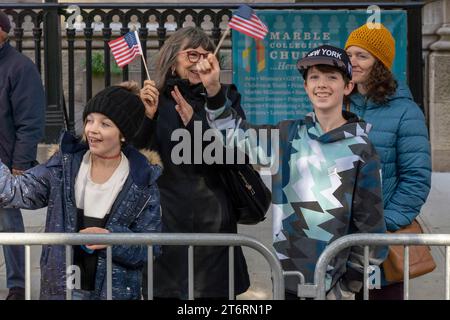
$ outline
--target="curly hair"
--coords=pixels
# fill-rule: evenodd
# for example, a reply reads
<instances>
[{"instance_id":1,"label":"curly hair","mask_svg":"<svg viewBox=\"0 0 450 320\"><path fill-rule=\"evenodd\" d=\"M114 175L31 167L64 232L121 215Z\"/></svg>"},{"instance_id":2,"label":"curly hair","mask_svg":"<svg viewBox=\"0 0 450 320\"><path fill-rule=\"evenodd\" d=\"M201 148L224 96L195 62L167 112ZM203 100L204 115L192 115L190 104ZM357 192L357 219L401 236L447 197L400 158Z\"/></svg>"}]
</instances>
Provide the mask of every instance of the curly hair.
<instances>
[{"instance_id":1,"label":"curly hair","mask_svg":"<svg viewBox=\"0 0 450 320\"><path fill-rule=\"evenodd\" d=\"M397 88L398 84L390 70L386 68L380 60L376 59L375 63L372 68L369 75L368 80L365 86L367 90L366 98L370 99L377 104L382 104L386 102L388 97L394 94Z\"/></svg>"}]
</instances>

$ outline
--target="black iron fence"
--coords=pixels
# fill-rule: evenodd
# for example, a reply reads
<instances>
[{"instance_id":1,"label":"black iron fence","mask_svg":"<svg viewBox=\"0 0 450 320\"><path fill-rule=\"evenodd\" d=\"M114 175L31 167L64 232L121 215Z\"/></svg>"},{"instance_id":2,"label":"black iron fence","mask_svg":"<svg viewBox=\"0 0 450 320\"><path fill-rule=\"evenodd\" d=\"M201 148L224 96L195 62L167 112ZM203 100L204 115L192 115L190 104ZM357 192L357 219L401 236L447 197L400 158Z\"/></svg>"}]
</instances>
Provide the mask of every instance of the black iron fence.
<instances>
[{"instance_id":1,"label":"black iron fence","mask_svg":"<svg viewBox=\"0 0 450 320\"><path fill-rule=\"evenodd\" d=\"M187 25L199 26L206 30L217 44L233 11L238 5L224 4L141 4L104 3L98 4L76 3L57 3L58 0L46 0L46 4L22 4L18 3L0 4L0 8L12 17L14 27L11 31L12 42L19 51L24 50L25 40L34 52L34 59L44 80L47 95L46 142L55 142L62 127L75 131L75 82L83 77L85 100L92 98L93 53L96 49L102 51L102 62L104 70L103 81L104 86L110 85L112 76L110 51L107 43L114 37L125 34L135 27L139 34L145 58L150 50L158 51L171 31ZM421 11L424 2L418 1L391 3L374 3L382 9L402 9L407 11L408 31L408 55L407 59L408 81L415 100L423 107L422 25ZM284 10L325 9L367 9L368 3L301 3L279 4L251 4L256 9ZM75 72L75 51L83 50L85 71L81 74ZM121 72L121 77L125 82L130 76L130 69L126 66ZM139 72L141 83L147 78L142 64ZM73 5L78 7L79 11L66 11Z\"/></svg>"}]
</instances>

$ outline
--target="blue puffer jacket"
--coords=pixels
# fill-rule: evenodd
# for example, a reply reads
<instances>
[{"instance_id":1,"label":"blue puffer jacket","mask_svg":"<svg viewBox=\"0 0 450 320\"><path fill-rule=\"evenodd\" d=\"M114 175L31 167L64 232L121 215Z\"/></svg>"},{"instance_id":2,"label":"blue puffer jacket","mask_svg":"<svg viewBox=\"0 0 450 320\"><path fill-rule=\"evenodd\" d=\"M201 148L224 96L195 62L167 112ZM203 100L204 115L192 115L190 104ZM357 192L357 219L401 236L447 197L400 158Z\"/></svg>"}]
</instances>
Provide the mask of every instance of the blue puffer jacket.
<instances>
[{"instance_id":1,"label":"blue puffer jacket","mask_svg":"<svg viewBox=\"0 0 450 320\"><path fill-rule=\"evenodd\" d=\"M431 180L431 165L430 146L427 129L422 111L412 99L412 96L407 86L400 84L395 94L388 98L387 103L380 105L374 103L358 93L351 94L351 111L355 113L373 126L369 134L369 138L374 145L380 157L382 168L382 187L384 203L384 216L388 231L394 231L404 226L409 225L420 212L422 206L426 200L430 190Z\"/></svg>"},{"instance_id":2,"label":"blue puffer jacket","mask_svg":"<svg viewBox=\"0 0 450 320\"><path fill-rule=\"evenodd\" d=\"M6 166L0 162L0 206L16 207L30 209L36 209L48 206L45 232L62 232L73 233L78 231L77 224L77 210L75 202L74 184L83 156L87 150L86 144L81 143L72 135L66 133L61 137L60 150L48 162L28 170L23 175L16 177L12 176ZM122 149L130 164L130 173L110 212L110 216L105 226L110 232L131 233L141 233L160 232L160 197L155 181L161 173L161 167L157 165L150 165L145 156L132 147L128 146ZM114 245L112 249L113 260L112 267L112 288L113 299L141 299L141 275L142 267L147 258L147 251L146 246L130 246ZM43 247L41 258L41 299L65 299L65 250L64 246L47 245ZM97 299L106 299L106 250L101 250L98 259L95 283L95 295Z\"/></svg>"}]
</instances>

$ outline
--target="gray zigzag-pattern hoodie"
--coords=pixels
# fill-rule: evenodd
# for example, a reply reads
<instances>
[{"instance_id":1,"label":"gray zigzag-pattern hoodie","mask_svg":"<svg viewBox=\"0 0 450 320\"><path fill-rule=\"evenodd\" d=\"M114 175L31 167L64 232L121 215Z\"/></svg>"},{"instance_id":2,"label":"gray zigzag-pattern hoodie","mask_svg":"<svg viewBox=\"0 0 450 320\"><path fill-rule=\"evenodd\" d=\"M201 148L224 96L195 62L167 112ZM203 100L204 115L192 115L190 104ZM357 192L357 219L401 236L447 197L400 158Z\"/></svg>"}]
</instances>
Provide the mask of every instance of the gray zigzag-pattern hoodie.
<instances>
[{"instance_id":1,"label":"gray zigzag-pattern hoodie","mask_svg":"<svg viewBox=\"0 0 450 320\"><path fill-rule=\"evenodd\" d=\"M386 229L383 216L380 175L380 165L377 153L367 137L370 125L359 119L354 114L344 111L343 115L347 120L346 124L327 133L323 132L313 112L301 120L283 121L276 125L252 125L242 119L228 106L210 100L207 108L210 125L226 134L226 142L232 141L260 164L273 166L272 175L273 229L273 244L284 270L298 270L304 274L307 282L313 282L314 271L317 260L328 244L342 236L353 233L384 233ZM339 253L330 263L327 273L327 287L331 288L339 281L343 282L344 287L354 292L359 291L362 285L363 261L363 247L353 247ZM384 259L387 252L385 247L370 249L369 259L370 265L379 265ZM296 278L286 277L286 288L290 291L296 292ZM217 104L224 107L214 108Z\"/></svg>"}]
</instances>

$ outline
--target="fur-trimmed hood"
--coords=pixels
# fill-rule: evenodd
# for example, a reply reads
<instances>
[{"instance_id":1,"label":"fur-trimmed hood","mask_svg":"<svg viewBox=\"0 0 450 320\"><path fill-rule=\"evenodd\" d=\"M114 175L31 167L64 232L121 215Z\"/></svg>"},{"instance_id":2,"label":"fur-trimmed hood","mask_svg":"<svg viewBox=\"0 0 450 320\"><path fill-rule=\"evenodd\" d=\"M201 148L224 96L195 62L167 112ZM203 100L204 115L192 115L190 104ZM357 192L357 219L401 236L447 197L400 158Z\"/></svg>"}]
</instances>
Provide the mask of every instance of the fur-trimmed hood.
<instances>
[{"instance_id":1,"label":"fur-trimmed hood","mask_svg":"<svg viewBox=\"0 0 450 320\"><path fill-rule=\"evenodd\" d=\"M154 183L161 174L163 166L161 159L158 153L149 149L138 150L130 145L123 145L122 151L128 159L130 166L130 174L137 185L141 187L144 187ZM79 138L68 132L64 132L61 136L59 144L50 146L48 153L50 157L47 166L56 166L61 165L63 159L66 155L70 158L77 159L76 162L81 163L81 160L86 151L89 149L88 145Z\"/></svg>"},{"instance_id":2,"label":"fur-trimmed hood","mask_svg":"<svg viewBox=\"0 0 450 320\"><path fill-rule=\"evenodd\" d=\"M143 155L144 155L149 162L149 163L153 165L157 165L163 168L163 164L160 156L158 152L153 150L147 149L139 149L138 151ZM56 153L60 150L60 146L57 144L52 144L48 146L47 155L47 159L49 159Z\"/></svg>"}]
</instances>

